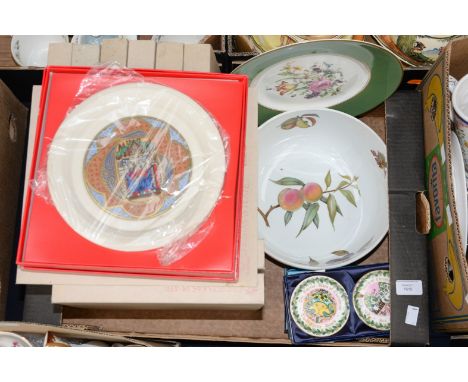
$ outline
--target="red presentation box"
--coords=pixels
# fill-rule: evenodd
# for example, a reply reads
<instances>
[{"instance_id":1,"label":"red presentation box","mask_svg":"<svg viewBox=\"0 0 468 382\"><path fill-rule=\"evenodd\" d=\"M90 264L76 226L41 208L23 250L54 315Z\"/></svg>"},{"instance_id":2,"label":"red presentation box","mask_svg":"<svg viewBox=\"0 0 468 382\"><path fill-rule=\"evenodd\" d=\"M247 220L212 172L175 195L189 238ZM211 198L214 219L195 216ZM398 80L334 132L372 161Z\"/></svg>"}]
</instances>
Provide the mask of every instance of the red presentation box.
<instances>
[{"instance_id":1,"label":"red presentation box","mask_svg":"<svg viewBox=\"0 0 468 382\"><path fill-rule=\"evenodd\" d=\"M227 74L148 70L136 70L147 81L170 86L195 100L209 112L219 124L229 143L228 163L221 197L208 218L214 224L207 236L183 258L167 266L160 264L155 250L136 252L117 251L103 247L85 239L73 230L63 219L52 203L28 189L25 216L21 229L17 260L17 264L27 269L72 272L188 278L227 281L237 281L242 198L248 81L247 76ZM37 170L46 168L48 146L72 106L76 106L76 95L90 68L78 67L47 67L44 72L43 83L30 180L36 179Z\"/></svg>"}]
</instances>

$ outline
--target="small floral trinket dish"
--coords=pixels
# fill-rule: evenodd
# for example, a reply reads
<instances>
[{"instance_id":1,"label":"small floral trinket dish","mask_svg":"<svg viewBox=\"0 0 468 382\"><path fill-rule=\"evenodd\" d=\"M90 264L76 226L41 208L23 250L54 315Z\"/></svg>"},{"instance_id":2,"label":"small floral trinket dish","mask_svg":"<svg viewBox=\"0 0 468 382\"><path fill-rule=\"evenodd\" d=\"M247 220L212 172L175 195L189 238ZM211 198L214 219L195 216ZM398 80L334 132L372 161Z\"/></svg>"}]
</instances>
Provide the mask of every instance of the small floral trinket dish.
<instances>
[{"instance_id":1,"label":"small floral trinket dish","mask_svg":"<svg viewBox=\"0 0 468 382\"><path fill-rule=\"evenodd\" d=\"M388 270L375 270L367 273L358 280L353 291L353 306L358 316L365 324L374 329L385 331L390 330L390 274Z\"/></svg>"},{"instance_id":2,"label":"small floral trinket dish","mask_svg":"<svg viewBox=\"0 0 468 382\"><path fill-rule=\"evenodd\" d=\"M347 294L342 285L332 278L325 276L312 276L305 279L297 285L291 297L290 304L290 313L293 320L300 329L311 336L322 337L330 336L340 331L344 326L348 320L350 313L349 303Z\"/></svg>"}]
</instances>

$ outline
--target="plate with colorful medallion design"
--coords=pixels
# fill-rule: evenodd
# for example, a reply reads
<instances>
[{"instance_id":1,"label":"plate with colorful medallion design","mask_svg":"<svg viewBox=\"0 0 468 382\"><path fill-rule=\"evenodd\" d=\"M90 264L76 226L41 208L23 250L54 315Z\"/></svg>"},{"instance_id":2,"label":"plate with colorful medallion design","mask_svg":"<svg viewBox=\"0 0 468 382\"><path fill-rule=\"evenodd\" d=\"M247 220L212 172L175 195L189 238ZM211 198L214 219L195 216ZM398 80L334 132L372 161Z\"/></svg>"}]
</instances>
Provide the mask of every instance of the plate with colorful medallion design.
<instances>
[{"instance_id":1,"label":"plate with colorful medallion design","mask_svg":"<svg viewBox=\"0 0 468 382\"><path fill-rule=\"evenodd\" d=\"M326 337L337 333L343 328L348 320L350 312L349 302L347 294L342 285L332 278L325 276L311 276L300 282L294 290L291 297L290 306L290 313L293 320L300 329L311 336L320 337Z\"/></svg>"},{"instance_id":2,"label":"plate with colorful medallion design","mask_svg":"<svg viewBox=\"0 0 468 382\"><path fill-rule=\"evenodd\" d=\"M390 298L390 274L388 270L375 270L367 273L358 280L353 291L353 306L359 318L368 326L377 330L385 331L390 330L390 315L391 311Z\"/></svg>"},{"instance_id":3,"label":"plate with colorful medallion design","mask_svg":"<svg viewBox=\"0 0 468 382\"><path fill-rule=\"evenodd\" d=\"M47 165L47 184L53 202L61 216L78 234L99 245L116 250L129 251L142 251L166 246L195 232L210 214L219 197L223 185L226 166L224 143L216 121L196 102L184 94L167 86L151 83L132 83L110 87L94 94L73 109L61 124L49 149Z\"/></svg>"},{"instance_id":4,"label":"plate with colorful medallion design","mask_svg":"<svg viewBox=\"0 0 468 382\"><path fill-rule=\"evenodd\" d=\"M234 69L234 73L249 75L250 85L258 90L259 118L260 124L280 112L305 108L328 107L354 115L359 115L375 107L391 95L399 86L403 73L399 60L392 54L380 46L361 41L331 39L303 42L286 46L258 55Z\"/></svg>"}]
</instances>

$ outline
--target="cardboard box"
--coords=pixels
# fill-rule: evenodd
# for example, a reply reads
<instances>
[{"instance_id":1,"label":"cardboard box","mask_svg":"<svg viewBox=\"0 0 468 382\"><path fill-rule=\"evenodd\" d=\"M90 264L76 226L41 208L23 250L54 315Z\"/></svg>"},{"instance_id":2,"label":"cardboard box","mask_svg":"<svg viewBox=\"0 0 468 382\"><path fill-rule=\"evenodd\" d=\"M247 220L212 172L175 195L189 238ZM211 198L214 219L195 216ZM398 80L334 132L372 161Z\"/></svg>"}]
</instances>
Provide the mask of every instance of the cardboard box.
<instances>
[{"instance_id":1,"label":"cardboard box","mask_svg":"<svg viewBox=\"0 0 468 382\"><path fill-rule=\"evenodd\" d=\"M0 67L19 67L14 60L11 53L11 42L12 38L13 37L4 35L5 36L0 36Z\"/></svg>"},{"instance_id":2,"label":"cardboard box","mask_svg":"<svg viewBox=\"0 0 468 382\"><path fill-rule=\"evenodd\" d=\"M448 75L450 74L458 80L468 73L468 39L460 39L449 43L422 83L420 91L424 127L426 174L427 187L431 208L431 231L429 237L431 243L430 260L430 269L432 280L432 318L435 329L450 332L468 332L468 266L465 252L467 248L462 248L459 223L455 203L453 182L451 176L452 165L451 161L450 104L451 95L448 89Z\"/></svg>"},{"instance_id":3,"label":"cardboard box","mask_svg":"<svg viewBox=\"0 0 468 382\"><path fill-rule=\"evenodd\" d=\"M107 39L102 41L101 46L100 61L102 64L115 62L123 66L127 66L128 44L128 40L123 38L117 39Z\"/></svg>"},{"instance_id":4,"label":"cardboard box","mask_svg":"<svg viewBox=\"0 0 468 382\"><path fill-rule=\"evenodd\" d=\"M100 45L76 44L72 44L72 51L71 66L90 66L97 65L100 61Z\"/></svg>"},{"instance_id":5,"label":"cardboard box","mask_svg":"<svg viewBox=\"0 0 468 382\"><path fill-rule=\"evenodd\" d=\"M163 70L183 70L184 62L184 57L183 59L184 51L184 44L180 43L158 43L156 50L156 57L155 68Z\"/></svg>"},{"instance_id":6,"label":"cardboard box","mask_svg":"<svg viewBox=\"0 0 468 382\"><path fill-rule=\"evenodd\" d=\"M28 110L13 94L9 88L0 80L0 192L1 196L0 201L0 253L0 320L4 318L9 281L10 266L12 253L16 245L15 241L17 236L15 220L17 219L21 204L19 198L22 191L21 186L21 176L23 168L27 127L27 120Z\"/></svg>"},{"instance_id":7,"label":"cardboard box","mask_svg":"<svg viewBox=\"0 0 468 382\"><path fill-rule=\"evenodd\" d=\"M72 55L73 45L70 43L50 43L49 46L47 62L48 65L65 66L71 65L72 59Z\"/></svg>"},{"instance_id":8,"label":"cardboard box","mask_svg":"<svg viewBox=\"0 0 468 382\"><path fill-rule=\"evenodd\" d=\"M219 72L219 67L213 50L211 45L207 44L184 44L183 69L186 71L213 72Z\"/></svg>"},{"instance_id":9,"label":"cardboard box","mask_svg":"<svg viewBox=\"0 0 468 382\"><path fill-rule=\"evenodd\" d=\"M257 123L257 105L255 95L250 93L246 141L245 177L252 180L244 183L243 220L240 261L240 275L237 283L218 283L163 280L157 279L83 275L25 270L18 268L16 282L22 284L54 285L52 300L57 304L86 307L99 306L130 308L144 307L149 308L181 308L194 307L194 302L197 302L197 309L221 308L238 309L258 309L262 307L264 299L263 288L263 275L258 273L264 271L264 252L262 242L257 242L256 215L257 181L256 135ZM36 85L33 89L29 135L35 135L40 87ZM28 153L32 152L33 140L28 141ZM31 155L28 156L27 173L29 173Z\"/></svg>"},{"instance_id":10,"label":"cardboard box","mask_svg":"<svg viewBox=\"0 0 468 382\"><path fill-rule=\"evenodd\" d=\"M128 49L127 68L146 68L150 69L155 68L156 50L156 42L151 40L132 40L128 42Z\"/></svg>"},{"instance_id":11,"label":"cardboard box","mask_svg":"<svg viewBox=\"0 0 468 382\"><path fill-rule=\"evenodd\" d=\"M385 241L360 263L367 264L387 261L390 255L392 278L392 291L395 286L394 281L408 279L413 277L421 279L424 289L423 296L392 296L395 316L391 337L392 344L413 344L426 345L429 340L428 313L423 301L427 301L427 277L425 273L424 263L428 252L420 248L426 244L426 238L416 230L418 212L415 201L419 194L415 190L424 190L426 186L407 188L407 181L412 177L419 181L424 178L424 172L420 173L424 155L420 151L411 149L422 143L422 134L415 138L401 133L409 126L413 132L417 129L421 134L421 117L408 121L408 110L420 112L420 102L408 102L407 95L416 93L413 91L397 93L386 102L387 111L389 178L398 183L399 173L406 178L398 189L395 183L391 186L390 205L390 235ZM106 331L155 338L189 339L261 343L286 344L290 343L284 331L284 308L282 283L283 267L267 258L265 266L265 307L260 311L227 311L223 312L183 310L158 311L152 310L133 311L129 310L63 308L62 324L80 325ZM368 113L361 119L379 133L380 137L385 137L385 115L384 108L380 107ZM404 323L407 309L412 303L420 308L416 327ZM375 339L360 340L358 345L375 344ZM406 149L403 151L391 151L400 145ZM406 325L409 330L400 334L399 330ZM353 345L352 341L335 345ZM406 75L413 76L412 71L407 71ZM403 192L404 198L398 198Z\"/></svg>"}]
</instances>

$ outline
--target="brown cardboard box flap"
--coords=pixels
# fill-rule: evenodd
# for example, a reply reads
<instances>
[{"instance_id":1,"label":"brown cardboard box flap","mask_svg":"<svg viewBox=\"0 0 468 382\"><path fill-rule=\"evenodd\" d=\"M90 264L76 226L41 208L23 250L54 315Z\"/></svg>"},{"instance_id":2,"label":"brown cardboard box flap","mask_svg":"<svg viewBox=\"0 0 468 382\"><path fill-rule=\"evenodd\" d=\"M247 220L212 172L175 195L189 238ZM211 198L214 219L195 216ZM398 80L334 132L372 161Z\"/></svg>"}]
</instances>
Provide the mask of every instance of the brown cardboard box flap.
<instances>
[{"instance_id":1,"label":"brown cardboard box flap","mask_svg":"<svg viewBox=\"0 0 468 382\"><path fill-rule=\"evenodd\" d=\"M0 193L2 196L0 199L0 227L0 319L4 318L9 275L10 263L14 255L16 226L11 222L15 222L18 215L18 211L20 206L19 201L21 179L23 168L23 162L27 124L28 109L18 101L8 87L0 80Z\"/></svg>"},{"instance_id":2,"label":"brown cardboard box flap","mask_svg":"<svg viewBox=\"0 0 468 382\"><path fill-rule=\"evenodd\" d=\"M165 347L178 346L178 343L173 341L159 341L149 342L127 337L127 336L118 334L101 332L81 327L62 327L51 325L33 323L6 321L0 321L0 331L7 332L45 334L49 332L65 337L80 338L78 339L105 341L110 342L118 342L148 347Z\"/></svg>"}]
</instances>

